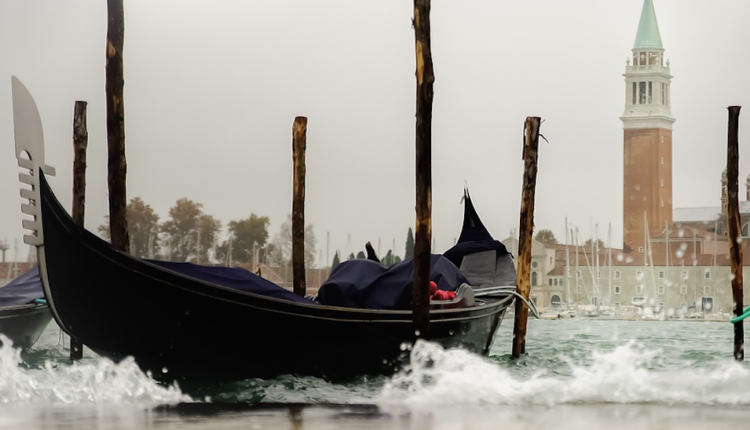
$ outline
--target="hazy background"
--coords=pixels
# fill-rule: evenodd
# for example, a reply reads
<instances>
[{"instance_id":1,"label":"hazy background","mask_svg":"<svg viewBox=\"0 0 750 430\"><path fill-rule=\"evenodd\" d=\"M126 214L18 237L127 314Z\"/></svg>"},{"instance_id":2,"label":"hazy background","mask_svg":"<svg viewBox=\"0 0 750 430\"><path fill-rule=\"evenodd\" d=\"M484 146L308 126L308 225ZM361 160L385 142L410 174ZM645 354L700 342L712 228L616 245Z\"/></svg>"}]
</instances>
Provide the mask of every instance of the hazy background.
<instances>
[{"instance_id":1,"label":"hazy background","mask_svg":"<svg viewBox=\"0 0 750 430\"><path fill-rule=\"evenodd\" d=\"M204 211L225 223L254 213L271 217L271 239L291 210L292 173L291 128L295 115L309 116L306 220L313 225L325 259L326 235L330 231L330 260L335 250L357 253L369 239L385 253L395 238L397 254L403 255L407 229L414 225L414 139L415 83L411 0L355 0L131 0L125 2L125 106L128 199L139 196L165 220L170 207L182 196L204 204ZM518 228L522 177L522 127L525 116L538 115L545 120L541 130L551 143L541 142L535 213L536 229L550 229L564 241L564 216L588 238L590 223L599 223L599 236L605 238L611 222L614 246L622 246L622 123L625 92L623 75L635 38L643 0L601 0L457 1L435 0L431 14L435 88L433 131L433 231L438 252L447 249L459 233L462 213L459 201L466 180L481 216L498 240ZM0 240L22 243L21 216L13 138L10 75L18 76L34 96L43 120L48 163L58 170L52 184L60 199L70 207L72 177L72 117L74 100L87 100L89 134L86 226L94 232L106 214L106 138L104 96L106 2L98 0L1 0L0 5ZM654 0L664 46L674 74L672 92L675 207L720 206L720 175L726 164L726 106L746 104L740 130L750 127L750 3L746 0ZM740 160L740 195L744 197L750 162ZM742 156L750 143L740 135ZM29 249L20 245L19 258L25 259Z\"/></svg>"}]
</instances>

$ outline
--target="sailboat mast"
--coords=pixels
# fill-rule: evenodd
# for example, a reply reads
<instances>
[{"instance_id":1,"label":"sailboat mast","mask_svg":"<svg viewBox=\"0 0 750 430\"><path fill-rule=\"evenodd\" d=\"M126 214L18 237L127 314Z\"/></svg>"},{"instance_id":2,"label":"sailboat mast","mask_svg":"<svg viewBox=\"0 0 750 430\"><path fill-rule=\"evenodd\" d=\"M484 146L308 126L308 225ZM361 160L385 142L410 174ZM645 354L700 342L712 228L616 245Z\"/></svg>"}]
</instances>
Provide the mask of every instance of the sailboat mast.
<instances>
[{"instance_id":1,"label":"sailboat mast","mask_svg":"<svg viewBox=\"0 0 750 430\"><path fill-rule=\"evenodd\" d=\"M566 254L565 269L565 273L564 284L566 292L566 301L569 308L571 304L570 279L570 266L569 262L570 258L569 251L569 243L568 226L567 217L565 217L565 231L566 235L565 240L565 248Z\"/></svg>"},{"instance_id":2,"label":"sailboat mast","mask_svg":"<svg viewBox=\"0 0 750 430\"><path fill-rule=\"evenodd\" d=\"M608 265L609 271L608 276L609 280L608 284L608 288L609 304L612 305L612 292L613 294L612 285L612 242L611 227L611 223L609 223L608 228Z\"/></svg>"},{"instance_id":3,"label":"sailboat mast","mask_svg":"<svg viewBox=\"0 0 750 430\"><path fill-rule=\"evenodd\" d=\"M572 229L571 230L571 235L573 240L575 244L575 278L576 296L578 299L579 289L578 270L579 264L579 256L577 236L573 234ZM578 301L578 304L580 304L580 301Z\"/></svg>"}]
</instances>

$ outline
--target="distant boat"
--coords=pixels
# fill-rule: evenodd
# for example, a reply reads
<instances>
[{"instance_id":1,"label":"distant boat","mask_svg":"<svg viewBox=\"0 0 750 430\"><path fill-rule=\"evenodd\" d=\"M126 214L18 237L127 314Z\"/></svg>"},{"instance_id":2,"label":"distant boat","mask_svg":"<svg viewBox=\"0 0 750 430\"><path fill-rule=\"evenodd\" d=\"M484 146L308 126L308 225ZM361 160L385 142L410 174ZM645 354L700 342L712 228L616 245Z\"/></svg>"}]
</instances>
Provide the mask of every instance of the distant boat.
<instances>
[{"instance_id":1,"label":"distant boat","mask_svg":"<svg viewBox=\"0 0 750 430\"><path fill-rule=\"evenodd\" d=\"M44 295L38 269L36 267L17 277L0 289L0 333L8 338L12 343L13 347L19 348L24 351L32 347L51 320L52 316L46 303L43 299Z\"/></svg>"}]
</instances>

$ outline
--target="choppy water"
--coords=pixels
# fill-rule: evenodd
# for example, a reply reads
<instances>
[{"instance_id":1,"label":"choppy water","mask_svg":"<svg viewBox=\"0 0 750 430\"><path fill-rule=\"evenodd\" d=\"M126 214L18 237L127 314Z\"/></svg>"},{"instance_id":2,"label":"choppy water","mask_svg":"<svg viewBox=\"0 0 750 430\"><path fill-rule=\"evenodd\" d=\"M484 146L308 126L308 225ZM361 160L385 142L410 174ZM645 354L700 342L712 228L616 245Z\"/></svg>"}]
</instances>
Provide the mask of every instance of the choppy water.
<instances>
[{"instance_id":1,"label":"choppy water","mask_svg":"<svg viewBox=\"0 0 750 430\"><path fill-rule=\"evenodd\" d=\"M662 422L661 428L693 428L703 422L745 423L750 414L750 366L732 361L732 329L729 323L606 321L591 319L530 321L526 357L518 361L509 359L512 320L504 321L490 357L482 357L459 350L445 350L432 343L417 343L412 352L412 364L404 371L390 378L364 378L342 386L319 379L286 376L268 380L246 380L210 386L164 386L155 382L131 361L116 363L87 352L82 362L70 364L57 327L52 323L33 350L22 358L13 348L0 347L0 428L103 428L122 429L161 428L275 428L281 425L296 428L453 428L457 427L488 428L502 420L507 426L523 428L551 425L574 428L594 423L617 428L627 416L630 424Z\"/></svg>"}]
</instances>

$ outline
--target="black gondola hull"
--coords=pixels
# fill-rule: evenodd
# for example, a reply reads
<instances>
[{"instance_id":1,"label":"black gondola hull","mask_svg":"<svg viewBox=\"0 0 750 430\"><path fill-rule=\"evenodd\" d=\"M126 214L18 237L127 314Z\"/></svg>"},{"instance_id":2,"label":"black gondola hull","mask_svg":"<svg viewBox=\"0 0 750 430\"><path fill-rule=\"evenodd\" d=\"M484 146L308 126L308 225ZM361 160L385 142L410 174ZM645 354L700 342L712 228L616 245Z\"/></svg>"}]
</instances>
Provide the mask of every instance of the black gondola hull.
<instances>
[{"instance_id":1,"label":"black gondola hull","mask_svg":"<svg viewBox=\"0 0 750 430\"><path fill-rule=\"evenodd\" d=\"M39 248L39 258L45 292L55 318L62 329L96 352L117 359L129 355L155 376L171 379L271 377L282 374L314 375L332 378L344 378L356 375L390 373L397 368L404 353L404 346L412 342L414 335L410 312L365 310L301 304L233 290L182 275L114 250L110 245L73 223L40 173L41 211L44 245ZM488 348L497 325L513 297L508 296L494 299L470 308L432 310L430 324L431 338L447 346L459 346L480 353Z\"/></svg>"},{"instance_id":2,"label":"black gondola hull","mask_svg":"<svg viewBox=\"0 0 750 430\"><path fill-rule=\"evenodd\" d=\"M8 338L11 342L14 348L19 348L23 351L28 350L39 338L44 330L52 319L48 306L44 304L29 304L0 309L0 333ZM3 345L2 340L0 340L0 345Z\"/></svg>"}]
</instances>

